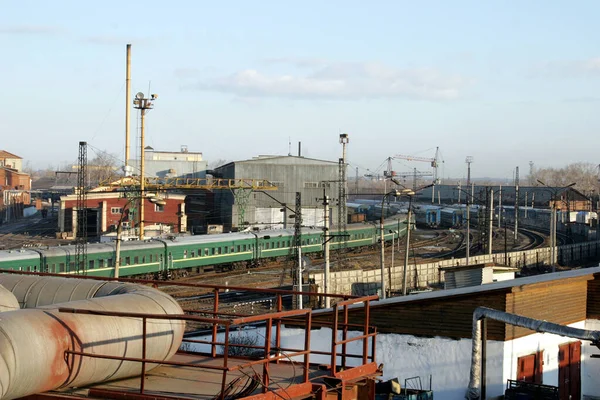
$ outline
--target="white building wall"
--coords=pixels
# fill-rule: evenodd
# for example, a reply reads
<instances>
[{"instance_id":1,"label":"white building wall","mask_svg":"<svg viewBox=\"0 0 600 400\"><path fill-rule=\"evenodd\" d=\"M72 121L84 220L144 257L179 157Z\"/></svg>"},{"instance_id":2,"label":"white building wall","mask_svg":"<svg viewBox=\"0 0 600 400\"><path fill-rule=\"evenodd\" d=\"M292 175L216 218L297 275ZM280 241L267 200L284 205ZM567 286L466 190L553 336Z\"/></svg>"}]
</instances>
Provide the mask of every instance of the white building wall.
<instances>
[{"instance_id":1,"label":"white building wall","mask_svg":"<svg viewBox=\"0 0 600 400\"><path fill-rule=\"evenodd\" d=\"M582 386L582 394L584 398L593 399L600 399L600 359L592 359L591 354L600 354L600 350L589 343L583 342L582 345L582 366L581 370ZM600 320L587 320L585 324L585 329L592 330L600 330Z\"/></svg>"},{"instance_id":2,"label":"white building wall","mask_svg":"<svg viewBox=\"0 0 600 400\"><path fill-rule=\"evenodd\" d=\"M563 337L551 334L534 333L528 336L505 342L504 344L503 383L510 379L516 379L518 366L517 361L519 357L533 354L543 349L543 370L542 383L546 385L558 386L558 361L559 345L566 343L577 341L577 339ZM575 328L585 329L585 321L568 325ZM585 342L582 342L582 355L583 353L583 347L587 346Z\"/></svg>"},{"instance_id":3,"label":"white building wall","mask_svg":"<svg viewBox=\"0 0 600 400\"><path fill-rule=\"evenodd\" d=\"M403 386L406 378L421 377L424 389L429 389L429 378L431 375L432 389L436 398L447 400L463 400L469 383L471 360L471 339L462 339L456 340L442 337L422 338L409 335L389 334L378 334L376 344L376 363L385 365L383 379L398 378ZM486 384L487 398L492 399L504 395L507 379L516 379L518 358L543 350L543 384L558 386L558 357L559 345L577 340L549 334L534 333L528 336L505 342L487 341ZM589 355L600 353L598 349L586 342L582 342L582 367L581 371L582 393L585 398L595 399L600 393L600 360L591 359ZM281 347L300 349L304 346L304 330L283 328L281 335ZM331 331L328 327L311 331L311 351L330 351ZM568 325L574 328L600 330L600 320L588 320ZM362 355L362 341L347 344L348 353ZM331 357L324 355L311 355L310 363L329 364ZM264 340L264 327L253 331L246 331L242 334L257 335L261 345ZM198 351L209 351L208 345L193 345L192 349ZM347 358L347 365L354 366L362 361L359 359ZM348 338L358 336L357 332L349 332ZM196 339L210 340L210 334ZM300 363L301 355L293 360ZM218 338L221 342L223 338L221 333ZM341 341L341 331L337 338ZM342 362L338 356L337 363ZM371 350L369 340L369 355Z\"/></svg>"}]
</instances>

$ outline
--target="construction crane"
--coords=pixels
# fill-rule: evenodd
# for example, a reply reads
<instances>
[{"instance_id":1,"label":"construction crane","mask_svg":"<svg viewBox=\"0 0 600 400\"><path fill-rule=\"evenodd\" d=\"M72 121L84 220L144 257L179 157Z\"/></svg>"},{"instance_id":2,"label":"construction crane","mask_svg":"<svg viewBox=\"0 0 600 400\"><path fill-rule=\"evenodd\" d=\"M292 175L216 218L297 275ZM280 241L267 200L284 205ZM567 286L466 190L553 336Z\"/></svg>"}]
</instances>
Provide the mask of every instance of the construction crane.
<instances>
[{"instance_id":1,"label":"construction crane","mask_svg":"<svg viewBox=\"0 0 600 400\"><path fill-rule=\"evenodd\" d=\"M441 183L438 177L439 157L439 147L436 147L436 152L434 158L419 157L417 156L403 155L398 154L393 157L397 159L401 159L409 161L426 162L430 163L433 170L432 174L433 178L433 184L437 184Z\"/></svg>"}]
</instances>

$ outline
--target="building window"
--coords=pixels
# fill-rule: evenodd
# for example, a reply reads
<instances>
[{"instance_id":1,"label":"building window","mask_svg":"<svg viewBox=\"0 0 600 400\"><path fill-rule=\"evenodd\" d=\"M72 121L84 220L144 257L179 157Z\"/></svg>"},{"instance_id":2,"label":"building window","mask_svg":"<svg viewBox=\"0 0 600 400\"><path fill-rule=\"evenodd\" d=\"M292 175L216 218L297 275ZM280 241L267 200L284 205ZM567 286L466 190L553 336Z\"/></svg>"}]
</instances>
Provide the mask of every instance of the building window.
<instances>
[{"instance_id":1,"label":"building window","mask_svg":"<svg viewBox=\"0 0 600 400\"><path fill-rule=\"evenodd\" d=\"M155 212L164 212L164 205L155 204Z\"/></svg>"},{"instance_id":2,"label":"building window","mask_svg":"<svg viewBox=\"0 0 600 400\"><path fill-rule=\"evenodd\" d=\"M123 208L117 207L111 207L111 214L122 214L123 212Z\"/></svg>"},{"instance_id":3,"label":"building window","mask_svg":"<svg viewBox=\"0 0 600 400\"><path fill-rule=\"evenodd\" d=\"M330 188L330 182L320 182L319 185L320 188Z\"/></svg>"},{"instance_id":4,"label":"building window","mask_svg":"<svg viewBox=\"0 0 600 400\"><path fill-rule=\"evenodd\" d=\"M281 188L285 187L284 186L284 182L282 181L271 181L270 183L274 186Z\"/></svg>"},{"instance_id":5,"label":"building window","mask_svg":"<svg viewBox=\"0 0 600 400\"><path fill-rule=\"evenodd\" d=\"M304 188L307 189L311 189L320 187L318 182L304 182Z\"/></svg>"}]
</instances>

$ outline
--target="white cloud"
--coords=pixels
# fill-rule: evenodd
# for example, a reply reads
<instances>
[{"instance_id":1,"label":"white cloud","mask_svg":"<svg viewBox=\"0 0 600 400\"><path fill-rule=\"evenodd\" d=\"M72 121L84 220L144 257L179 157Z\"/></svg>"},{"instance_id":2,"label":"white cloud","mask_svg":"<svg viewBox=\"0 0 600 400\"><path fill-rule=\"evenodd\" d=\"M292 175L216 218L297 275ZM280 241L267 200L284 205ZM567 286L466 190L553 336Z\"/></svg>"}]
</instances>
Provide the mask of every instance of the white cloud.
<instances>
[{"instance_id":1,"label":"white cloud","mask_svg":"<svg viewBox=\"0 0 600 400\"><path fill-rule=\"evenodd\" d=\"M267 74L254 69L248 69L198 83L194 88L201 90L228 93L244 97L278 97L356 100L370 98L405 98L423 100L452 100L460 97L464 89L471 84L471 80L458 75L447 74L435 69L427 68L400 69L377 63L325 63L320 60L313 60L309 65L313 67L305 74ZM270 59L274 62L298 65L298 59ZM309 66L307 62L301 62L301 66Z\"/></svg>"},{"instance_id":2,"label":"white cloud","mask_svg":"<svg viewBox=\"0 0 600 400\"><path fill-rule=\"evenodd\" d=\"M20 25L16 26L0 26L0 34L9 35L32 35L53 34L62 33L63 29L55 26L33 25Z\"/></svg>"},{"instance_id":3,"label":"white cloud","mask_svg":"<svg viewBox=\"0 0 600 400\"><path fill-rule=\"evenodd\" d=\"M152 43L156 41L156 39L148 37L129 37L114 35L100 35L98 36L92 36L84 38L86 42L99 45L124 45L129 43L136 45L143 45Z\"/></svg>"},{"instance_id":4,"label":"white cloud","mask_svg":"<svg viewBox=\"0 0 600 400\"><path fill-rule=\"evenodd\" d=\"M600 75L600 57L588 58L590 59L578 60L548 61L535 66L530 70L529 77L545 77L547 76L562 78L576 78L594 76Z\"/></svg>"}]
</instances>

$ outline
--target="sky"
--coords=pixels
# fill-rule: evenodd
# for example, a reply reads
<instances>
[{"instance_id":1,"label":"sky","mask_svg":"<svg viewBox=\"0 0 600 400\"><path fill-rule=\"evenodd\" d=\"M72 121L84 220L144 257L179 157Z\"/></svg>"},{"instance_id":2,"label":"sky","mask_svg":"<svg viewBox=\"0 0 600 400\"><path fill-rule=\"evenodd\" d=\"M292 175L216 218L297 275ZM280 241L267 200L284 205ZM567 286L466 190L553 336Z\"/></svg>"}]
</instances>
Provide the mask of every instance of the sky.
<instances>
[{"instance_id":1,"label":"sky","mask_svg":"<svg viewBox=\"0 0 600 400\"><path fill-rule=\"evenodd\" d=\"M442 177L466 176L465 156L473 156L472 177L511 177L516 165L525 176L532 160L536 167L561 167L573 162L599 163L600 87L600 60L598 20L600 2L545 0L466 1L460 0L400 1L210 1L57 1L0 0L0 47L3 53L0 64L0 116L1 148L18 155L35 168L57 168L77 160L79 140L89 142L88 159L103 150L115 155L118 164L125 158L125 44L132 43L132 95L139 91L160 95L146 118L146 144L163 151L178 151L183 144L209 161L246 159L259 155L296 153L298 141L302 141L303 156L336 161L341 156L340 133L349 134L348 159L353 175L382 172L387 158L399 154L433 157L438 146L443 159ZM395 171L429 170L428 164L394 159ZM132 135L136 135L138 116L132 109Z\"/></svg>"}]
</instances>

